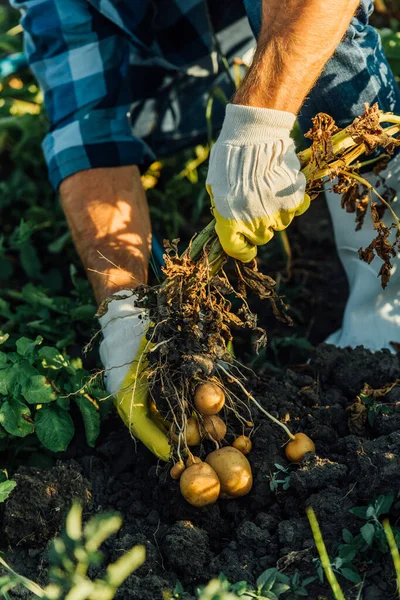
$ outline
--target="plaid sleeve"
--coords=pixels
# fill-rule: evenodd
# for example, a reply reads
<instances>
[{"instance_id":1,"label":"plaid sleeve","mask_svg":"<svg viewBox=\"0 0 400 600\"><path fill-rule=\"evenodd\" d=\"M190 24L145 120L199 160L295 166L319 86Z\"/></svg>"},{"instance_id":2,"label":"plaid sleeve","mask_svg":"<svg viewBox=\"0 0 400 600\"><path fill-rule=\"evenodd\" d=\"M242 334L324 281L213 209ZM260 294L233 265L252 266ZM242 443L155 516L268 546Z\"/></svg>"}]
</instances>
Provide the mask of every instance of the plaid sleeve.
<instances>
[{"instance_id":1,"label":"plaid sleeve","mask_svg":"<svg viewBox=\"0 0 400 600\"><path fill-rule=\"evenodd\" d=\"M62 180L76 172L90 168L129 165L145 165L155 159L151 151L143 141L132 136L130 122L128 115L132 99L132 88L128 79L129 41L120 28L93 8L87 0L12 0L12 5L21 10L25 39L25 51L29 59L31 67L44 93L45 103L51 125L50 130L43 143L43 149L48 166L51 184L57 189Z\"/></svg>"}]
</instances>

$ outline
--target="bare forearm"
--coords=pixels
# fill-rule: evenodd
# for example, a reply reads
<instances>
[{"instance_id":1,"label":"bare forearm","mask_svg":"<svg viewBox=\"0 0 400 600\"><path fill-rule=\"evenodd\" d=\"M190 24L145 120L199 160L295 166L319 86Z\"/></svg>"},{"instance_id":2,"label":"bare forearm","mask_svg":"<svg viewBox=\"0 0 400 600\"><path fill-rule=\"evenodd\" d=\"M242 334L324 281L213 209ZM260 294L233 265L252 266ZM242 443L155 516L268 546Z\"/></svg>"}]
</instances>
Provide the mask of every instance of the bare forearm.
<instances>
[{"instance_id":1,"label":"bare forearm","mask_svg":"<svg viewBox=\"0 0 400 600\"><path fill-rule=\"evenodd\" d=\"M151 241L151 229L146 198L137 166L93 169L77 173L67 179L61 184L60 191L61 200L75 245L92 284L97 301L101 302L107 296L120 289L133 288L139 284L146 283Z\"/></svg>"},{"instance_id":2,"label":"bare forearm","mask_svg":"<svg viewBox=\"0 0 400 600\"><path fill-rule=\"evenodd\" d=\"M242 85L234 96L233 103L265 108L270 108L297 113L305 98L343 37L352 18L359 4L358 0L283 0L263 0L262 26L253 63Z\"/></svg>"}]
</instances>

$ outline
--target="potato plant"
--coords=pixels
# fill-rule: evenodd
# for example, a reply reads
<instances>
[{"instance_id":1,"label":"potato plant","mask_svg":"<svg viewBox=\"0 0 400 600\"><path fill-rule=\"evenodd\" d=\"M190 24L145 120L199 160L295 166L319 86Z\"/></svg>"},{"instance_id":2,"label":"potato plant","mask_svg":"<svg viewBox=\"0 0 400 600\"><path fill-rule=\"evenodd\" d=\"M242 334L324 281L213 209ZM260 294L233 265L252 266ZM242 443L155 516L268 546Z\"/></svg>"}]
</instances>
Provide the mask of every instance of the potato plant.
<instances>
[{"instance_id":1,"label":"potato plant","mask_svg":"<svg viewBox=\"0 0 400 600\"><path fill-rule=\"evenodd\" d=\"M14 349L9 351L0 351L0 448L6 448L10 441L31 435L35 436L46 449L56 452L65 451L75 434L75 427L70 412L72 402L77 407L83 420L87 442L90 446L94 446L100 427L100 408L102 399L105 395L104 391L91 382L91 375L84 370L80 359L70 359L55 347L43 345L43 337L37 336L34 340L23 336L17 340ZM4 346L8 339L8 333L1 336L0 343Z\"/></svg>"}]
</instances>

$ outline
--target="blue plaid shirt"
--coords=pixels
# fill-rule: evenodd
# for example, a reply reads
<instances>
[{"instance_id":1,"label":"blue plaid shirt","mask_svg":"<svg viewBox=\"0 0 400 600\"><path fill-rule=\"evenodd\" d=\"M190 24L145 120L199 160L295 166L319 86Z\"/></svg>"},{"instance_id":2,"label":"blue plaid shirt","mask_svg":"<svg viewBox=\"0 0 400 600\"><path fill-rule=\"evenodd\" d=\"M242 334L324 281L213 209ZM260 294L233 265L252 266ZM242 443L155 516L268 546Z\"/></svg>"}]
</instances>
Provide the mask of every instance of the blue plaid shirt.
<instances>
[{"instance_id":1,"label":"blue plaid shirt","mask_svg":"<svg viewBox=\"0 0 400 600\"><path fill-rule=\"evenodd\" d=\"M233 33L236 21L244 15L243 0L210 0L208 6L206 0L10 0L13 6L21 10L25 39L25 50L32 69L44 92L45 104L50 121L50 131L42 143L51 181L56 190L64 178L78 171L90 168L135 164L145 168L155 157L150 144L159 151L162 146L162 133L169 133L169 143L181 140L189 131L187 122L192 123L190 132L193 137L206 131L206 121L199 127L194 79L209 89L220 71L213 32L215 21L220 29L222 12ZM171 109L171 94L181 87L190 90L194 101L194 109L182 100ZM228 44L228 54L236 55L240 45L237 39ZM253 42L248 28L240 37L244 47ZM182 114L176 119L176 105ZM161 126L158 116L161 112L163 117ZM178 126L184 122L183 130Z\"/></svg>"}]
</instances>

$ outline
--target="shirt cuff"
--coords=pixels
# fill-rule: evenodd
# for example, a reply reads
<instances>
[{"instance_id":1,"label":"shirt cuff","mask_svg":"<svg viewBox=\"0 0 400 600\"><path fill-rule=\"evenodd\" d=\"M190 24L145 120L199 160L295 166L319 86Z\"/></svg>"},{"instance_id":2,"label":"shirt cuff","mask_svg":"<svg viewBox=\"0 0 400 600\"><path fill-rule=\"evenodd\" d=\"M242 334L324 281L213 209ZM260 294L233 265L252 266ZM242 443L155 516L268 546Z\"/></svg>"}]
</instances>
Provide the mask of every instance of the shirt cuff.
<instances>
[{"instance_id":1,"label":"shirt cuff","mask_svg":"<svg viewBox=\"0 0 400 600\"><path fill-rule=\"evenodd\" d=\"M144 170L155 160L155 156L149 146L142 140L132 135L129 121L127 117L117 120L91 114L83 119L76 120L47 134L42 145L49 172L49 180L56 191L63 180L76 172L93 168L135 165Z\"/></svg>"}]
</instances>

